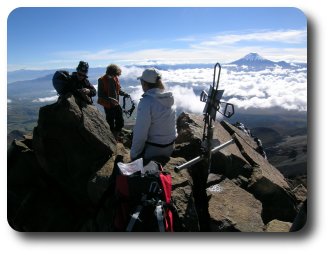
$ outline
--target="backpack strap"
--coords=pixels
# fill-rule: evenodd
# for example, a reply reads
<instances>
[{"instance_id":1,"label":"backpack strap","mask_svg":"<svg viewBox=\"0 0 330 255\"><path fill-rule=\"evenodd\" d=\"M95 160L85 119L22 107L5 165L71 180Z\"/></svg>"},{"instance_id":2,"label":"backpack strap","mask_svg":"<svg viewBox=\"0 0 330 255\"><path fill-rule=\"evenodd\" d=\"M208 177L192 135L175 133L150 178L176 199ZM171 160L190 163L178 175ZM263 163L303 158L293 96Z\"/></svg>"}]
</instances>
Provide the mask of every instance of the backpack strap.
<instances>
[{"instance_id":1,"label":"backpack strap","mask_svg":"<svg viewBox=\"0 0 330 255\"><path fill-rule=\"evenodd\" d=\"M171 175L170 174L166 174L163 170L163 172L161 172L159 176L160 178L162 188L165 201L166 204L170 204L171 202L172 181ZM173 226L173 216L172 212L169 208L165 208L165 228L167 232L172 232L174 231Z\"/></svg>"},{"instance_id":2,"label":"backpack strap","mask_svg":"<svg viewBox=\"0 0 330 255\"><path fill-rule=\"evenodd\" d=\"M154 213L157 219L159 230L161 232L165 232L164 220L163 213L163 209L162 202L163 201L159 200L156 206Z\"/></svg>"},{"instance_id":3,"label":"backpack strap","mask_svg":"<svg viewBox=\"0 0 330 255\"><path fill-rule=\"evenodd\" d=\"M136 220L142 221L139 218L139 216L143 208L143 206L142 205L138 205L135 211L131 216L130 222L129 223L126 229L127 232L131 232L136 222Z\"/></svg>"}]
</instances>

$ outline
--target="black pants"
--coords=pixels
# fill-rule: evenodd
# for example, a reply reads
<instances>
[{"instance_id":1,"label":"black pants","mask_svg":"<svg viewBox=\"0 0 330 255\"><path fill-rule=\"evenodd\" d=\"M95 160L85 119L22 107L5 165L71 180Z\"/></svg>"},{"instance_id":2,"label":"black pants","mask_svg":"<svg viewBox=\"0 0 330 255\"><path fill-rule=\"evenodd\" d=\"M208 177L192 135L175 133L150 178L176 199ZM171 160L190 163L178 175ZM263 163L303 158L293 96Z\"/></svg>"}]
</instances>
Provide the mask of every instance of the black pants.
<instances>
[{"instance_id":1,"label":"black pants","mask_svg":"<svg viewBox=\"0 0 330 255\"><path fill-rule=\"evenodd\" d=\"M123 116L122 109L119 105L109 109L105 108L104 108L106 116L106 119L110 127L111 131L121 131L124 125L124 121Z\"/></svg>"}]
</instances>

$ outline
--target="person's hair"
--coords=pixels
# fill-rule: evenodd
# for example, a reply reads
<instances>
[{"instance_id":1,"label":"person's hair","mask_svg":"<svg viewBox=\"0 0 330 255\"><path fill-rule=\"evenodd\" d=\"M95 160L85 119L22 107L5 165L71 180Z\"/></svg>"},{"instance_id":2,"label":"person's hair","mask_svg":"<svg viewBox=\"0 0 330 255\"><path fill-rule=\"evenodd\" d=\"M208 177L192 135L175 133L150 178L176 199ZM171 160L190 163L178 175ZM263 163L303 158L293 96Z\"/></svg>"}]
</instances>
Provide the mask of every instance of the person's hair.
<instances>
[{"instance_id":1,"label":"person's hair","mask_svg":"<svg viewBox=\"0 0 330 255\"><path fill-rule=\"evenodd\" d=\"M165 87L163 83L162 84L161 76L158 76L156 82L157 83L150 83L144 80L141 81L145 82L143 83L147 85L149 89L157 88L161 89L165 89Z\"/></svg>"},{"instance_id":2,"label":"person's hair","mask_svg":"<svg viewBox=\"0 0 330 255\"><path fill-rule=\"evenodd\" d=\"M120 67L114 64L111 64L107 66L106 70L106 74L109 75L114 76L114 75L116 76L121 75L122 69L121 71Z\"/></svg>"}]
</instances>

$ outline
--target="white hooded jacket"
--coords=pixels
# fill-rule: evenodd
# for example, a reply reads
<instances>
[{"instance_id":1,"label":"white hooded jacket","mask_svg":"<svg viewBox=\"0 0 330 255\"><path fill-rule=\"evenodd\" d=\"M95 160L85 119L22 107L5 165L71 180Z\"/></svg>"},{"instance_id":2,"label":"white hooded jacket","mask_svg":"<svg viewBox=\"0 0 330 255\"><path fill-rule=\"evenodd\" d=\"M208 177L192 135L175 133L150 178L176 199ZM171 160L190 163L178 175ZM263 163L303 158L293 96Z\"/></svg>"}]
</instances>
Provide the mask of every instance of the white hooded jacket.
<instances>
[{"instance_id":1,"label":"white hooded jacket","mask_svg":"<svg viewBox=\"0 0 330 255\"><path fill-rule=\"evenodd\" d=\"M133 138L131 150L131 159L135 159L143 152L146 142L156 143L162 145L172 143L175 139L177 135L176 126L176 114L172 92L166 92L163 90L158 88L154 88L148 90L143 94L138 106L136 123L133 130Z\"/></svg>"}]
</instances>

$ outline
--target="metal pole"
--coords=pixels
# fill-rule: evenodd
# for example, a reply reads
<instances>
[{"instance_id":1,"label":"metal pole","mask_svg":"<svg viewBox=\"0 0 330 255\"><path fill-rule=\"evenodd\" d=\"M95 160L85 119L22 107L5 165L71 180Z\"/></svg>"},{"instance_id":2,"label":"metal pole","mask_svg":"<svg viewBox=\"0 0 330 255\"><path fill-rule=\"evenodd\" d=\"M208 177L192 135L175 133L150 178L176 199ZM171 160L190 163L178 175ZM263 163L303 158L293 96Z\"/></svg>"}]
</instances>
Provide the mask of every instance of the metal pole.
<instances>
[{"instance_id":1,"label":"metal pole","mask_svg":"<svg viewBox=\"0 0 330 255\"><path fill-rule=\"evenodd\" d=\"M211 154L213 154L218 151L228 146L229 145L234 143L234 139L232 139L216 147L211 150Z\"/></svg>"},{"instance_id":2,"label":"metal pole","mask_svg":"<svg viewBox=\"0 0 330 255\"><path fill-rule=\"evenodd\" d=\"M175 172L179 172L181 170L185 168L187 168L199 162L205 158L205 156L203 155L201 155L179 166L176 166L174 169ZM233 143L234 143L234 139L232 139L212 149L210 153L213 154L218 151L224 148Z\"/></svg>"}]
</instances>

